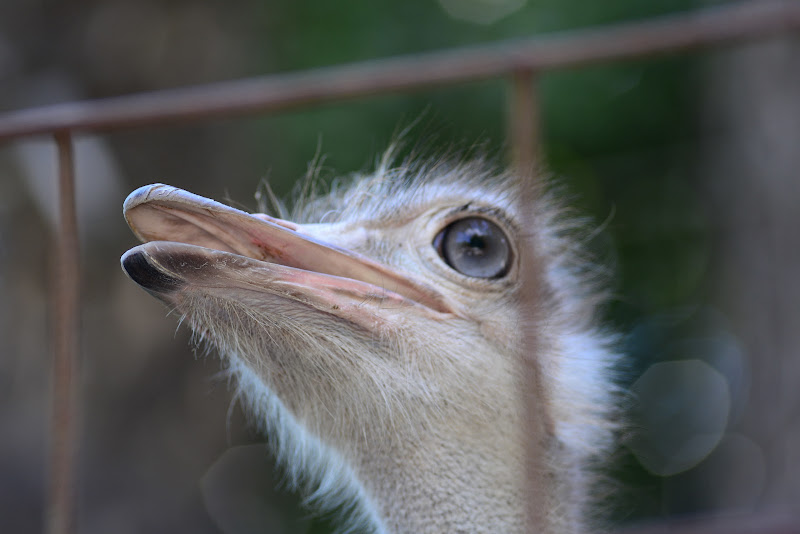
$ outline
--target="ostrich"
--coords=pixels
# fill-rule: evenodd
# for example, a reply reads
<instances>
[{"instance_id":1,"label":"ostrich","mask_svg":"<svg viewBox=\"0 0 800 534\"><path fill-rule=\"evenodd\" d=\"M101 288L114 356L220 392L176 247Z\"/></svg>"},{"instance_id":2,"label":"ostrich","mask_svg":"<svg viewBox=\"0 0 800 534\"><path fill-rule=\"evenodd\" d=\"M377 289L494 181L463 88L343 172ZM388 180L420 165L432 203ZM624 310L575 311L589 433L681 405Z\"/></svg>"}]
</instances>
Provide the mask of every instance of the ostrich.
<instances>
[{"instance_id":1,"label":"ostrich","mask_svg":"<svg viewBox=\"0 0 800 534\"><path fill-rule=\"evenodd\" d=\"M296 207L291 221L251 214L167 185L149 185L132 192L124 203L125 220L143 243L122 255L122 268L132 280L180 314L197 339L215 345L236 381L239 396L268 436L291 481L311 494L309 499L324 509L350 503L349 527L356 531L385 533L518 532L526 529L525 439L538 439L543 444L542 533L584 532L596 487L595 461L608 447L614 430L610 373L614 358L609 337L595 327L593 316L597 297L560 209L544 196L532 207L536 227L522 228L519 202L520 184L511 173L497 173L484 163L411 163L396 167L384 161L373 174L355 177L350 186L335 185L328 195L310 195ZM533 403L549 423L543 436L525 435L520 364L520 302L522 261L529 255L539 262L535 358L544 380Z\"/></svg>"}]
</instances>

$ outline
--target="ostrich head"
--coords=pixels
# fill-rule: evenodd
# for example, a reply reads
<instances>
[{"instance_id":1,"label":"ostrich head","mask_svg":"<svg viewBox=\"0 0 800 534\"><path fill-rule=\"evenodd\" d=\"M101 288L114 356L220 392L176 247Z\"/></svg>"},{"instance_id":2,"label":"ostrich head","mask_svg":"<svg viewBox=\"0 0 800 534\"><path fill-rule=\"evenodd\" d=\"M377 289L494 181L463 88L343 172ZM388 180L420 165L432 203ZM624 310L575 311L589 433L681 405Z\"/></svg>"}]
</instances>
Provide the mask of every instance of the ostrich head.
<instances>
[{"instance_id":1,"label":"ostrich head","mask_svg":"<svg viewBox=\"0 0 800 534\"><path fill-rule=\"evenodd\" d=\"M535 227L522 227L518 184L512 175L492 173L481 164L416 164L398 168L380 167L373 175L356 177L352 184L301 203L291 221L245 212L160 183L135 190L124 203L125 217L142 244L122 256L123 269L136 283L177 311L200 339L215 345L238 382L239 393L272 442L291 479L312 493L312 500L323 506L353 502L352 525L376 532L514 532L523 530L526 516L525 439L543 442L544 532L577 532L583 528L592 481L591 462L609 444L610 352L592 322L595 295L580 273L574 242L564 236L564 224L550 201L542 199L533 207ZM548 422L545 436L526 436L521 396L520 351L533 350L521 345L521 259L533 256L539 265L535 355L543 380L533 403Z\"/></svg>"}]
</instances>

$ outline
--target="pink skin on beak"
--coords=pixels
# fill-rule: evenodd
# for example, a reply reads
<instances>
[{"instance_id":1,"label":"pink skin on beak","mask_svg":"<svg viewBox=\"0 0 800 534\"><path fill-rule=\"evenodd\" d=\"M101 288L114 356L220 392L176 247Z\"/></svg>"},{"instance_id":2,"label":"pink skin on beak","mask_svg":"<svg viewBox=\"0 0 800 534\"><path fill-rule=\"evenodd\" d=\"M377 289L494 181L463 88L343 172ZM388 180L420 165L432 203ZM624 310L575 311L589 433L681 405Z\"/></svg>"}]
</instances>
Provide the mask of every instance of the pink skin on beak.
<instances>
[{"instance_id":1,"label":"pink skin on beak","mask_svg":"<svg viewBox=\"0 0 800 534\"><path fill-rule=\"evenodd\" d=\"M203 269L208 265L224 265L237 270L247 269L252 276L252 286L270 287L315 307L344 316L355 308L377 300L382 305L411 305L432 317L444 318L455 312L444 296L434 289L371 259L299 233L298 225L262 214L251 214L162 183L141 187L129 195L124 204L123 211L128 224L138 238L147 244L133 249L123 256L123 266L136 282L143 284L131 272L125 262L132 263L133 254L144 254L148 266L176 280L183 279L181 268ZM244 257L225 259L223 255L236 255ZM181 262L181 256L194 260ZM197 258L206 258L206 264Z\"/></svg>"}]
</instances>

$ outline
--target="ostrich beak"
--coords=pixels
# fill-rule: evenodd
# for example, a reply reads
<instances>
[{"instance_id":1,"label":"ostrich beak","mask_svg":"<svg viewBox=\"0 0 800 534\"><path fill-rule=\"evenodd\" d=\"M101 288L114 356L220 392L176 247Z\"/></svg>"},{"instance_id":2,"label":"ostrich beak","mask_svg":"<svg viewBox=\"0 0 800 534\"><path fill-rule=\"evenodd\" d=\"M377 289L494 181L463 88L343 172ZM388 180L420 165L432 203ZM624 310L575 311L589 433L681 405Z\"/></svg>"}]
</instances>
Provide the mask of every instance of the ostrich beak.
<instances>
[{"instance_id":1,"label":"ostrich beak","mask_svg":"<svg viewBox=\"0 0 800 534\"><path fill-rule=\"evenodd\" d=\"M200 287L246 291L264 291L295 300L363 325L374 320L376 311L411 307L431 318L445 318L455 311L440 292L396 270L356 253L302 234L300 226L261 214L253 215L177 188L161 184L140 187L128 196L123 207L125 217L134 234L145 243L130 250L121 257L122 267L131 279L162 300L174 301L175 295L187 288Z\"/></svg>"}]
</instances>

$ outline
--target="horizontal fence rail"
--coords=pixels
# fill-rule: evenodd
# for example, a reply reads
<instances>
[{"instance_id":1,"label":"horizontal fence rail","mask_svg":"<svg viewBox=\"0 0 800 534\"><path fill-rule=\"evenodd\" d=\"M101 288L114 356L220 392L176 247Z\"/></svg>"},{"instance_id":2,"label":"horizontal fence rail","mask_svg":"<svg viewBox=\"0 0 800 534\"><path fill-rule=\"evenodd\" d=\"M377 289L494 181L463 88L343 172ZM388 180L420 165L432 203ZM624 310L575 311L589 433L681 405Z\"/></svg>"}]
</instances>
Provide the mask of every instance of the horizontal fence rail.
<instances>
[{"instance_id":1,"label":"horizontal fence rail","mask_svg":"<svg viewBox=\"0 0 800 534\"><path fill-rule=\"evenodd\" d=\"M50 486L47 507L49 533L62 534L75 531L75 458L77 439L76 420L80 419L76 380L78 357L79 304L78 233L75 217L72 135L256 113L278 112L348 99L502 77L511 81L509 129L514 164L530 182L539 146L537 79L541 72L684 51L800 30L800 0L759 0L637 22L542 36L530 39L283 74L89 101L66 103L0 114L0 143L35 135L53 135L59 149L59 193L62 222L54 239L62 261L70 266L56 276L53 308L55 312L54 344L53 417L51 428ZM625 530L625 534L670 532L697 533L735 532L739 534L776 533L800 534L800 526L792 519L758 518L721 524L716 519L689 524L671 524L654 528Z\"/></svg>"},{"instance_id":2,"label":"horizontal fence rail","mask_svg":"<svg viewBox=\"0 0 800 534\"><path fill-rule=\"evenodd\" d=\"M630 59L686 50L738 40L755 38L800 28L800 3L795 0L757 1L608 27L556 34L500 44L358 63L288 74L279 74L234 81L89 101L61 104L8 113L0 116L0 141L26 135L45 134L61 130L98 131L258 112L274 112L340 100L504 76L517 71L547 71L616 60Z\"/></svg>"}]
</instances>

